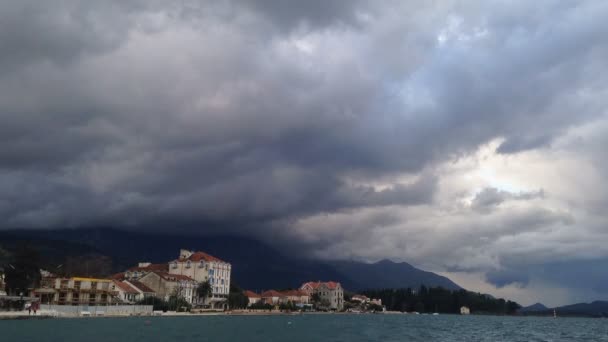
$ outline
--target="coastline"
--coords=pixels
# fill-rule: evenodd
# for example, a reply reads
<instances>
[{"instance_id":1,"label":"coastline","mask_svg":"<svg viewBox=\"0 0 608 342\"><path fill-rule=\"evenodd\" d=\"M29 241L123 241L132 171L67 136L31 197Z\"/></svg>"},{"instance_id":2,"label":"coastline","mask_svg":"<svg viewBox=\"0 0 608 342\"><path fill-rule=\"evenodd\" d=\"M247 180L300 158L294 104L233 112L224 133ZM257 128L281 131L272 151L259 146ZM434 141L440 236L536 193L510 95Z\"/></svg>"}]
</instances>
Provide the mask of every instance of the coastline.
<instances>
[{"instance_id":1,"label":"coastline","mask_svg":"<svg viewBox=\"0 0 608 342\"><path fill-rule=\"evenodd\" d=\"M192 313L194 312L178 312L170 311L161 313L149 314L111 315L88 316L59 314L52 311L39 311L36 315L23 311L18 311L14 312L0 312L0 320L54 319L52 318L63 319L117 318L142 317L191 317L214 316L288 316L311 315L356 315L389 314L407 314L398 312L370 313L334 312L296 312L266 311L211 311Z\"/></svg>"}]
</instances>

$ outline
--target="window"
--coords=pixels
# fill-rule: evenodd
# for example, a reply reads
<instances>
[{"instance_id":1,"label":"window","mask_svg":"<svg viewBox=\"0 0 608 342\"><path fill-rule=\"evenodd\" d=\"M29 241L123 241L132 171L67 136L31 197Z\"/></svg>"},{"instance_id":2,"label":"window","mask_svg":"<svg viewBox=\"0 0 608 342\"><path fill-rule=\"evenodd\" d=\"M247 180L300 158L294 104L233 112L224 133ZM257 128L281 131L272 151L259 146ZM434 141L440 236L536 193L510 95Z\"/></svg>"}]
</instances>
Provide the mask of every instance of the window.
<instances>
[{"instance_id":1,"label":"window","mask_svg":"<svg viewBox=\"0 0 608 342\"><path fill-rule=\"evenodd\" d=\"M175 269L176 267L177 269L177 263L173 263L172 262L171 267Z\"/></svg>"},{"instance_id":2,"label":"window","mask_svg":"<svg viewBox=\"0 0 608 342\"><path fill-rule=\"evenodd\" d=\"M191 268L191 262L189 261L187 261L186 266L186 268Z\"/></svg>"},{"instance_id":3,"label":"window","mask_svg":"<svg viewBox=\"0 0 608 342\"><path fill-rule=\"evenodd\" d=\"M200 261L199 266L199 268L203 268L205 265L204 261Z\"/></svg>"}]
</instances>

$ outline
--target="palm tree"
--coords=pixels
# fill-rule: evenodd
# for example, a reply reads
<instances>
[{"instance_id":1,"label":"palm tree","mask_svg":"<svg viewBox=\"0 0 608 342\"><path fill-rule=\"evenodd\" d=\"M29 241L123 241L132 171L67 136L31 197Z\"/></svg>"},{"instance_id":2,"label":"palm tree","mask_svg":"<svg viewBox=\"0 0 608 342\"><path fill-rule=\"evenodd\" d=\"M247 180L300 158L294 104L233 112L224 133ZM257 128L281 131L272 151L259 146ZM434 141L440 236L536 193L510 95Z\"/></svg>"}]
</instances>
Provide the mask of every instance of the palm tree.
<instances>
[{"instance_id":1,"label":"palm tree","mask_svg":"<svg viewBox=\"0 0 608 342\"><path fill-rule=\"evenodd\" d=\"M209 282L205 281L200 283L199 284L196 290L197 291L198 299L203 298L203 304L205 303L206 299L212 295L212 288Z\"/></svg>"}]
</instances>

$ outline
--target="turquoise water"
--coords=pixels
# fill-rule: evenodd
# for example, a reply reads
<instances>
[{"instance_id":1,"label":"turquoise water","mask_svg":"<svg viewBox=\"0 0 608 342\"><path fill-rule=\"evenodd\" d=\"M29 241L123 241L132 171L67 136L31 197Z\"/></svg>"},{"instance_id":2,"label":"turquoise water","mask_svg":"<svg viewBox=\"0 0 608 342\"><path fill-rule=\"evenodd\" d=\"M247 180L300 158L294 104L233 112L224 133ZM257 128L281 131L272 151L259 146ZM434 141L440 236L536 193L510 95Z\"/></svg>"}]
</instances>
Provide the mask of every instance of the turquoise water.
<instances>
[{"instance_id":1,"label":"turquoise water","mask_svg":"<svg viewBox=\"0 0 608 342\"><path fill-rule=\"evenodd\" d=\"M313 342L321 341L509 341L608 341L608 319L506 317L441 315L301 315L297 316L207 316L181 317L52 319L44 320L0 321L0 341L64 341L108 342L121 341L215 341Z\"/></svg>"}]
</instances>

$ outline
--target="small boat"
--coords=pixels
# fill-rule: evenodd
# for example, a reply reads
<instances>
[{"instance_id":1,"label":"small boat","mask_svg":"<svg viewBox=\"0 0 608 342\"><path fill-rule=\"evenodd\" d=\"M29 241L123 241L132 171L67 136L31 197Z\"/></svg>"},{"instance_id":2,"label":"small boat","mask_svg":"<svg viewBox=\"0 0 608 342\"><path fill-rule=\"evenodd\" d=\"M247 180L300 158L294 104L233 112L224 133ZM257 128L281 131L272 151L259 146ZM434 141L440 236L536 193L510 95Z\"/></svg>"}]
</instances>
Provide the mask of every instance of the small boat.
<instances>
[{"instance_id":1,"label":"small boat","mask_svg":"<svg viewBox=\"0 0 608 342\"><path fill-rule=\"evenodd\" d=\"M557 314L555 308L553 311L553 318L557 318Z\"/></svg>"}]
</instances>

